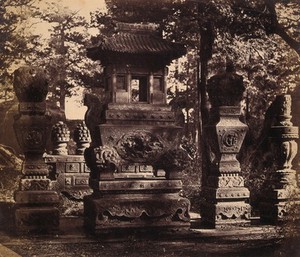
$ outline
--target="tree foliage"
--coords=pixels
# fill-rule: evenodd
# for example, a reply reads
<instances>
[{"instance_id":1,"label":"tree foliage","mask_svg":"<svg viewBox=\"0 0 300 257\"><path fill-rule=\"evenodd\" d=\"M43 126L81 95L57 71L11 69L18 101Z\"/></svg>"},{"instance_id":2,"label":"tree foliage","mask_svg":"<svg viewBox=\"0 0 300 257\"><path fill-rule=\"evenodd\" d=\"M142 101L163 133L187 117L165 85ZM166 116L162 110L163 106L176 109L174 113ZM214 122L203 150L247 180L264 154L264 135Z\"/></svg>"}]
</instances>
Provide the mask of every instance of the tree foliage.
<instances>
[{"instance_id":1,"label":"tree foliage","mask_svg":"<svg viewBox=\"0 0 300 257\"><path fill-rule=\"evenodd\" d=\"M90 37L88 33L89 24L84 17L78 15L78 12L72 11L68 8L56 3L49 3L46 9L40 11L37 17L44 22L46 22L45 26L49 26L50 35L46 40L46 44L40 43L37 49L33 52L29 61L44 67L49 75L50 93L51 101L59 104L60 109L64 112L65 106L65 97L76 94L79 87L87 87L96 86L99 81L100 66L86 57L86 48L89 43Z\"/></svg>"},{"instance_id":2,"label":"tree foliage","mask_svg":"<svg viewBox=\"0 0 300 257\"><path fill-rule=\"evenodd\" d=\"M29 53L32 48L35 38L32 34L28 33L28 25L23 22L28 14L34 12L35 9L33 5L35 1L33 0L1 0L0 3L0 100L9 100L13 98L12 89L12 75L11 75L13 67L22 62L23 57Z\"/></svg>"}]
</instances>

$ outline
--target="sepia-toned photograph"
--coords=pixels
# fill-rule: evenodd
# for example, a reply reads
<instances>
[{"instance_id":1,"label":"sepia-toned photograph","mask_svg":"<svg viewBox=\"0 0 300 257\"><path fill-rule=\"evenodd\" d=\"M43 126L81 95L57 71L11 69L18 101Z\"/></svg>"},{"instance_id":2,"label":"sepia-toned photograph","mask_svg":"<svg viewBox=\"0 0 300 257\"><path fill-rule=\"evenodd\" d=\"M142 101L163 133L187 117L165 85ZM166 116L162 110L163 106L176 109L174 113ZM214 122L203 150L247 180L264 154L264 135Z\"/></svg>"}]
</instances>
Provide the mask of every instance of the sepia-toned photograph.
<instances>
[{"instance_id":1,"label":"sepia-toned photograph","mask_svg":"<svg viewBox=\"0 0 300 257\"><path fill-rule=\"evenodd\" d=\"M298 152L300 117L300 0L0 0L0 257L156 257L300 257L300 156Z\"/></svg>"}]
</instances>

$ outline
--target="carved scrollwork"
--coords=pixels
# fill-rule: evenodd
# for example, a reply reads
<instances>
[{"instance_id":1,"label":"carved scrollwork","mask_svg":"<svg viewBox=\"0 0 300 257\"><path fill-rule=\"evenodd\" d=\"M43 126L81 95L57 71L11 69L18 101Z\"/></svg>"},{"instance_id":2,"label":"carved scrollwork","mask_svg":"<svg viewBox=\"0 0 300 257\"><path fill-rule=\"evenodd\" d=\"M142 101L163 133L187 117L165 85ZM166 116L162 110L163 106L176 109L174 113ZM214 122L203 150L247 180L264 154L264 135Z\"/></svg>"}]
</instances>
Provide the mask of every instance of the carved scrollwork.
<instances>
[{"instance_id":1,"label":"carved scrollwork","mask_svg":"<svg viewBox=\"0 0 300 257\"><path fill-rule=\"evenodd\" d=\"M97 211L98 215L97 216L99 222L110 222L118 220L120 221L138 219L162 219L166 221L179 221L188 222L190 218L188 213L190 205L190 202L186 199L181 198L175 201L174 200L170 201L156 200L146 201L133 199L129 202L127 201L115 203L113 201L109 202L101 203L101 207L99 204Z\"/></svg>"},{"instance_id":2,"label":"carved scrollwork","mask_svg":"<svg viewBox=\"0 0 300 257\"><path fill-rule=\"evenodd\" d=\"M32 191L41 190L49 190L50 188L50 180L44 179L22 179L21 182L21 190L34 190Z\"/></svg>"},{"instance_id":3,"label":"carved scrollwork","mask_svg":"<svg viewBox=\"0 0 300 257\"><path fill-rule=\"evenodd\" d=\"M43 135L40 131L33 129L29 131L25 134L25 141L27 146L30 147L38 147L42 146L43 142Z\"/></svg>"},{"instance_id":4,"label":"carved scrollwork","mask_svg":"<svg viewBox=\"0 0 300 257\"><path fill-rule=\"evenodd\" d=\"M235 147L233 146L237 145L239 137L237 132L235 131L227 131L227 133L226 131L222 137L222 143L227 147Z\"/></svg>"},{"instance_id":5,"label":"carved scrollwork","mask_svg":"<svg viewBox=\"0 0 300 257\"><path fill-rule=\"evenodd\" d=\"M218 220L237 219L249 219L250 217L250 206L246 205L248 204L245 204L238 206L239 205L225 206L220 207L222 206L217 207L216 215L216 219Z\"/></svg>"},{"instance_id":6,"label":"carved scrollwork","mask_svg":"<svg viewBox=\"0 0 300 257\"><path fill-rule=\"evenodd\" d=\"M242 176L221 176L223 177L219 177L219 187L223 188L223 187L227 188L238 187L243 187L244 185L244 180Z\"/></svg>"},{"instance_id":7,"label":"carved scrollwork","mask_svg":"<svg viewBox=\"0 0 300 257\"><path fill-rule=\"evenodd\" d=\"M94 153L96 158L96 161L97 165L103 166L103 167L113 164L117 167L119 166L121 160L119 155L117 151L112 147L106 146L101 146L94 149Z\"/></svg>"}]
</instances>

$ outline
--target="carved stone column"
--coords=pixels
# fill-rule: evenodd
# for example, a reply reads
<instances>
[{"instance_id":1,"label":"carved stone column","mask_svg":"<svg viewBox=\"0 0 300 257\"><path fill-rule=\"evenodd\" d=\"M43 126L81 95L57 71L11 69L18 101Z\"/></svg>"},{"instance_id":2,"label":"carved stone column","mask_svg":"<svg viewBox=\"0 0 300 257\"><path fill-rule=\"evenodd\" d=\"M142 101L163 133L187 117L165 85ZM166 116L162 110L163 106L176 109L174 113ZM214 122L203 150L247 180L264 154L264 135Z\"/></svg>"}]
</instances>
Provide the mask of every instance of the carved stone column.
<instances>
[{"instance_id":1,"label":"carved stone column","mask_svg":"<svg viewBox=\"0 0 300 257\"><path fill-rule=\"evenodd\" d=\"M240 109L239 104L241 100L244 89L243 82L243 78L233 72L232 66L228 66L226 72L222 74L214 76L209 80L208 91L212 107L209 124L205 127L204 131L210 157L210 166L203 188L202 195L204 199L201 209L201 217L204 224L214 227L220 227L228 225L244 224L249 222L251 207L247 202L249 198L249 191L244 185L244 180L240 173L241 171L240 164L236 157L239 152L246 133L248 128L246 125L239 120L240 114Z\"/></svg>"},{"instance_id":2,"label":"carved stone column","mask_svg":"<svg viewBox=\"0 0 300 257\"><path fill-rule=\"evenodd\" d=\"M43 70L33 67L22 67L14 72L14 89L19 101L19 115L15 117L14 128L19 144L25 155L25 161L23 165L23 176L20 182L19 190L15 192L16 209L15 212L15 223L17 232L50 231L57 230L59 225L59 211L57 207L59 202L59 198L56 192L52 190L53 185L51 180L47 178L48 174L48 168L43 159L43 157L49 132L50 118L45 115L46 109L45 99L48 92L48 87L44 72Z\"/></svg>"},{"instance_id":3,"label":"carved stone column","mask_svg":"<svg viewBox=\"0 0 300 257\"><path fill-rule=\"evenodd\" d=\"M277 169L270 173L265 183L264 189L262 193L262 201L260 205L260 213L262 221L270 223L276 223L283 220L288 213L288 204L299 200L299 189L297 186L296 171L292 169L292 162L296 155L297 154L298 146L295 140L299 138L298 127L294 126L291 121L291 95L280 95L276 97L274 104L277 111L275 124L271 128L270 135L271 143L272 141L275 156Z\"/></svg>"}]
</instances>

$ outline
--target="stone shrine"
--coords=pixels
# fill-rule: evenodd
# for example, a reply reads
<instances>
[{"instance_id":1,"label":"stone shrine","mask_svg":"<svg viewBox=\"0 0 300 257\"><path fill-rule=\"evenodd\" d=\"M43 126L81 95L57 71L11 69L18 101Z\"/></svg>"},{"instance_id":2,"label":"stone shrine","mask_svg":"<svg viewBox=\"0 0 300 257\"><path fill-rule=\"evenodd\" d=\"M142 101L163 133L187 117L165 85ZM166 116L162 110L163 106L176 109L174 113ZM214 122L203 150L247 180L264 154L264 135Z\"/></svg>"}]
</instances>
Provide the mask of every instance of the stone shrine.
<instances>
[{"instance_id":1,"label":"stone shrine","mask_svg":"<svg viewBox=\"0 0 300 257\"><path fill-rule=\"evenodd\" d=\"M48 178L49 174L48 166L43 159L50 126L50 117L45 115L46 111L46 106L45 99L48 92L48 85L46 80L44 71L35 67L22 67L14 72L14 89L19 102L19 114L15 117L14 128L18 142L25 156L25 161L22 168L23 176L20 181L19 190L15 192L15 199L16 203L15 210L15 218L16 232L23 233L38 231L54 232L58 230L59 224L59 212L58 207L59 201L59 197L57 193L54 189L53 181Z\"/></svg>"},{"instance_id":2,"label":"stone shrine","mask_svg":"<svg viewBox=\"0 0 300 257\"><path fill-rule=\"evenodd\" d=\"M245 124L240 121L240 102L242 99L242 95L245 89L243 85L243 78L235 73L233 64L229 62L224 73L213 76L208 82L208 92L212 108L210 112L210 120L208 124L204 129L207 140L207 146L210 157L210 162L209 169L203 177L203 186L202 195L205 200L202 204L201 213L201 218L204 224L214 227L222 227L228 225L234 225L250 223L251 208L248 202L250 194L249 191L244 185L244 180L240 173L241 171L240 164L236 157L239 152L248 128Z\"/></svg>"},{"instance_id":3,"label":"stone shrine","mask_svg":"<svg viewBox=\"0 0 300 257\"><path fill-rule=\"evenodd\" d=\"M85 226L90 232L100 233L110 229L131 228L173 228L189 226L189 212L190 204L188 199L179 196L179 192L182 188L181 175L183 169L189 161L189 156L179 145L181 127L177 126L174 114L166 103L166 94L167 90L166 79L168 70L166 66L173 60L183 55L186 51L183 45L169 42L161 38L156 25L152 24L138 24L118 23L116 33L99 42L94 42L95 46L88 49L88 56L94 60L100 60L104 68L104 79L105 95L102 99L99 95L85 95L85 103L88 107L85 120L90 131L92 140L91 147L85 151L86 162L91 171L90 184L93 190L93 194L84 198Z\"/></svg>"}]
</instances>

